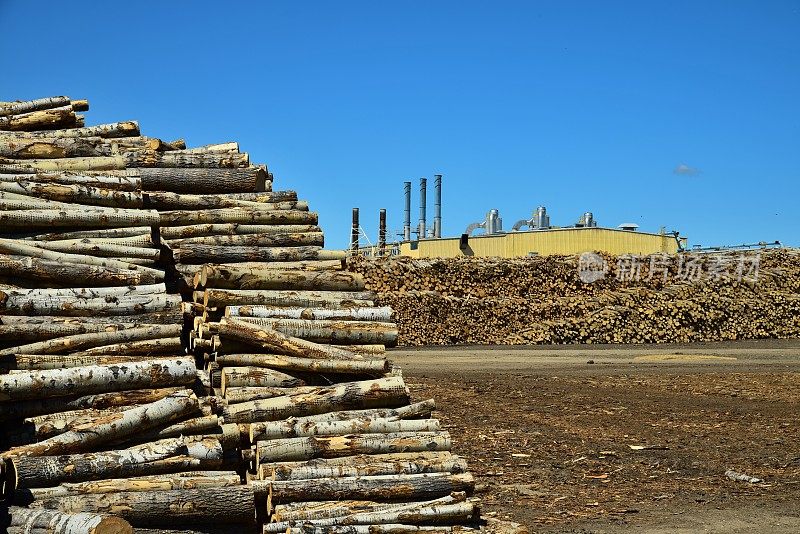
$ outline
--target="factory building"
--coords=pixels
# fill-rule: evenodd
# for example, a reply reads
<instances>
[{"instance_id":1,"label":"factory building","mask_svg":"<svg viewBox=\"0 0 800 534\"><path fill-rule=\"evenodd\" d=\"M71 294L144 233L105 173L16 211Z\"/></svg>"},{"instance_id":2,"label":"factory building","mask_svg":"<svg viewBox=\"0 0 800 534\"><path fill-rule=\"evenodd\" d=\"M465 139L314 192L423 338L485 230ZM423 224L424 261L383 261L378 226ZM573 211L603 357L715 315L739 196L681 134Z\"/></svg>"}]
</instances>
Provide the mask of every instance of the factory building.
<instances>
[{"instance_id":1,"label":"factory building","mask_svg":"<svg viewBox=\"0 0 800 534\"><path fill-rule=\"evenodd\" d=\"M624 254L645 255L661 253L674 254L686 249L686 238L679 236L677 232L667 232L662 229L659 233L641 232L635 223L622 223L613 228L599 226L592 212L584 212L573 225L564 227L552 226L545 206L539 206L530 218L517 221L508 232L503 230L503 222L498 209L490 209L483 220L470 224L461 235L453 237L441 237L442 175L434 175L434 214L432 227L427 225L427 179L420 179L419 203L419 221L413 228L411 224L411 182L404 182L404 223L399 242L386 244L385 209L381 213L381 227L377 247L359 247L358 211L354 210L353 230L350 248L369 257L388 254L420 258L440 258L465 256L510 258L540 255L573 255L591 251L596 251L619 255Z\"/></svg>"}]
</instances>

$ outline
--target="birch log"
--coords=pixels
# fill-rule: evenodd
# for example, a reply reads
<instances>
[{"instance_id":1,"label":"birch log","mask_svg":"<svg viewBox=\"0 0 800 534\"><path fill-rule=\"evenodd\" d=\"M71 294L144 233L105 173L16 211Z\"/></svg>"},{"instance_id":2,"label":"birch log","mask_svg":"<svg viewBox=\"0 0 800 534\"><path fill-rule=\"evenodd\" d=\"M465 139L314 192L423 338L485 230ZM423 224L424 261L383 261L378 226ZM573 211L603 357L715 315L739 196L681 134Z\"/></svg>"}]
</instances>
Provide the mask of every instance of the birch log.
<instances>
[{"instance_id":1,"label":"birch log","mask_svg":"<svg viewBox=\"0 0 800 534\"><path fill-rule=\"evenodd\" d=\"M391 408L408 404L409 393L401 377L390 377L374 380L339 384L326 388L320 388L313 393L279 397L231 405L224 408L222 413L225 421L229 423L250 423L258 421L273 421L295 416L305 416L341 410L376 408Z\"/></svg>"},{"instance_id":2,"label":"birch log","mask_svg":"<svg viewBox=\"0 0 800 534\"><path fill-rule=\"evenodd\" d=\"M70 105L54 108L0 117L0 130L5 130L14 131L55 129L61 127L67 127L77 124L76 114Z\"/></svg>"},{"instance_id":3,"label":"birch log","mask_svg":"<svg viewBox=\"0 0 800 534\"><path fill-rule=\"evenodd\" d=\"M121 518L111 515L88 513L66 513L45 509L31 509L13 506L8 509L11 518L10 531L17 531L28 534L133 534L134 530L128 522Z\"/></svg>"},{"instance_id":4,"label":"birch log","mask_svg":"<svg viewBox=\"0 0 800 534\"><path fill-rule=\"evenodd\" d=\"M123 365L113 364L40 371L6 375L0 375L0 402L73 395L82 395L118 391L129 389L163 387L188 384L192 383L196 376L196 369L192 358L177 358L170 360L157 360L131 363Z\"/></svg>"},{"instance_id":5,"label":"birch log","mask_svg":"<svg viewBox=\"0 0 800 534\"><path fill-rule=\"evenodd\" d=\"M263 423L257 427L258 432L254 433L252 424L250 430L250 441L254 443L261 441L299 437L326 436L342 436L352 434L380 434L422 432L436 432L441 429L437 419L412 419L408 420L369 418L360 418L347 420L311 422L298 423L296 419Z\"/></svg>"},{"instance_id":6,"label":"birch log","mask_svg":"<svg viewBox=\"0 0 800 534\"><path fill-rule=\"evenodd\" d=\"M104 323L100 322L87 322L77 321L73 322L61 321L22 322L16 323L9 320L9 316L4 316L0 321L0 340L31 341L37 341L72 335L92 333L118 331L139 326L143 327L149 325L126 322L114 322L110 320Z\"/></svg>"},{"instance_id":7,"label":"birch log","mask_svg":"<svg viewBox=\"0 0 800 534\"><path fill-rule=\"evenodd\" d=\"M201 224L181 226L166 226L160 228L160 234L162 239L170 243L176 240L211 236L228 235L269 234L314 232L322 232L318 225L296 225L292 224L284 225L256 225L233 223L225 223L223 224ZM341 269L341 264L337 264Z\"/></svg>"},{"instance_id":8,"label":"birch log","mask_svg":"<svg viewBox=\"0 0 800 534\"><path fill-rule=\"evenodd\" d=\"M100 211L36 210L8 211L0 211L0 223L8 228L49 227L103 227L136 226L146 225L155 226L159 225L160 220L156 211L115 208L108 208Z\"/></svg>"},{"instance_id":9,"label":"birch log","mask_svg":"<svg viewBox=\"0 0 800 534\"><path fill-rule=\"evenodd\" d=\"M235 246L192 244L182 248L173 249L173 255L177 263L199 264L211 261L217 261L233 263L242 262L272 262L316 260L335 258L338 254L332 254L315 246L281 247Z\"/></svg>"},{"instance_id":10,"label":"birch log","mask_svg":"<svg viewBox=\"0 0 800 534\"><path fill-rule=\"evenodd\" d=\"M190 414L197 409L197 398L189 390L183 390L157 401L117 413L95 422L69 431L40 442L11 449L2 454L6 457L58 455L69 454L128 436L177 419Z\"/></svg>"},{"instance_id":11,"label":"birch log","mask_svg":"<svg viewBox=\"0 0 800 534\"><path fill-rule=\"evenodd\" d=\"M263 318L275 318L321 320L375 321L380 322L390 322L392 318L392 309L388 307L331 309L321 308L281 308L268 306L248 305L240 306L227 306L225 310L225 316Z\"/></svg>"},{"instance_id":12,"label":"birch log","mask_svg":"<svg viewBox=\"0 0 800 534\"><path fill-rule=\"evenodd\" d=\"M138 122L134 121L122 121L118 122L97 125L89 127L32 131L26 131L4 132L3 135L12 135L23 138L34 137L92 137L117 138L129 136L138 136L140 132Z\"/></svg>"},{"instance_id":13,"label":"birch log","mask_svg":"<svg viewBox=\"0 0 800 534\"><path fill-rule=\"evenodd\" d=\"M122 316L146 313L167 312L180 310L181 295L171 295L145 294L120 297L107 296L98 298L73 300L73 297L30 298L21 302L24 304L17 304L21 299L14 301L11 306L4 306L0 301L0 311L7 314L28 315L58 315L74 317L93 316Z\"/></svg>"},{"instance_id":14,"label":"birch log","mask_svg":"<svg viewBox=\"0 0 800 534\"><path fill-rule=\"evenodd\" d=\"M298 203L296 195L266 193L260 196L246 197L238 197L222 195L200 195L158 191L146 192L147 206L159 210L181 210L214 209L237 207L247 207L256 204L270 205L275 209L303 209L297 206L304 206L307 210L307 203Z\"/></svg>"},{"instance_id":15,"label":"birch log","mask_svg":"<svg viewBox=\"0 0 800 534\"><path fill-rule=\"evenodd\" d=\"M0 102L0 117L6 117L11 115L15 115L59 107L69 106L72 100L66 96L56 96L54 97L48 97L25 101Z\"/></svg>"},{"instance_id":16,"label":"birch log","mask_svg":"<svg viewBox=\"0 0 800 534\"><path fill-rule=\"evenodd\" d=\"M190 471L188 472L170 473L159 475L153 475L72 483L63 483L53 487L33 488L24 493L36 500L73 495L113 493L123 491L157 491L236 486L241 485L241 479L237 473L230 471Z\"/></svg>"},{"instance_id":17,"label":"birch log","mask_svg":"<svg viewBox=\"0 0 800 534\"><path fill-rule=\"evenodd\" d=\"M267 173L265 169L251 166L246 168L237 169L189 168L148 168L128 169L124 172L124 176L135 177L141 180L143 189L149 191L161 191L198 194L205 193L228 193L264 191L267 183Z\"/></svg>"},{"instance_id":18,"label":"birch log","mask_svg":"<svg viewBox=\"0 0 800 534\"><path fill-rule=\"evenodd\" d=\"M427 505L452 504L465 501L467 495L463 492L455 492L449 495L435 499L423 501L415 501L407 503L393 503L357 500L323 501L298 502L279 504L274 507L272 515L272 521L277 523L286 522L300 522L310 520L318 520L348 516L359 513L378 512L384 510L393 510L393 511Z\"/></svg>"},{"instance_id":19,"label":"birch log","mask_svg":"<svg viewBox=\"0 0 800 534\"><path fill-rule=\"evenodd\" d=\"M282 354L301 357L323 359L360 360L364 358L359 355L347 351L285 335L271 328L247 323L236 318L226 317L219 324L219 330L220 336L229 338Z\"/></svg>"},{"instance_id":20,"label":"birch log","mask_svg":"<svg viewBox=\"0 0 800 534\"><path fill-rule=\"evenodd\" d=\"M284 462L260 464L258 473L261 480L293 480L355 476L372 476L400 474L413 474L439 472L455 474L467 472L466 460L447 452L418 452L410 453L365 455L330 459L318 459L305 462Z\"/></svg>"},{"instance_id":21,"label":"birch log","mask_svg":"<svg viewBox=\"0 0 800 534\"><path fill-rule=\"evenodd\" d=\"M227 354L215 356L214 361L223 367L240 366L248 366L291 371L301 371L321 373L360 374L382 374L388 371L389 363L386 359L354 360L311 359L304 357L296 357L272 354Z\"/></svg>"},{"instance_id":22,"label":"birch log","mask_svg":"<svg viewBox=\"0 0 800 534\"><path fill-rule=\"evenodd\" d=\"M324 246L324 237L322 232L301 232L299 233L262 233L226 235L216 235L174 240L168 241L169 247L180 249L190 249L195 246L252 247L277 247Z\"/></svg>"},{"instance_id":23,"label":"birch log","mask_svg":"<svg viewBox=\"0 0 800 534\"><path fill-rule=\"evenodd\" d=\"M202 269L198 284L205 287L236 289L293 289L355 291L362 291L365 286L363 276L343 271L331 271L281 270L260 266L242 266L232 265L223 267L206 264Z\"/></svg>"},{"instance_id":24,"label":"birch log","mask_svg":"<svg viewBox=\"0 0 800 534\"><path fill-rule=\"evenodd\" d=\"M0 356L11 354L56 354L64 352L76 352L93 347L98 347L115 343L163 338L179 336L183 326L177 325L157 325L135 328L130 328L107 332L94 332L57 338L0 351Z\"/></svg>"},{"instance_id":25,"label":"birch log","mask_svg":"<svg viewBox=\"0 0 800 534\"><path fill-rule=\"evenodd\" d=\"M153 277L141 271L92 265L74 264L16 255L1 255L0 260L0 276L19 276L20 278L31 279L58 285L79 285L88 281L97 286L139 285L154 281Z\"/></svg>"},{"instance_id":26,"label":"birch log","mask_svg":"<svg viewBox=\"0 0 800 534\"><path fill-rule=\"evenodd\" d=\"M310 460L316 458L332 458L364 454L379 454L430 451L446 451L450 449L450 437L448 432L401 432L382 434L356 434L340 436L314 436L265 440L256 443L256 458L257 464L276 462Z\"/></svg>"},{"instance_id":27,"label":"birch log","mask_svg":"<svg viewBox=\"0 0 800 534\"><path fill-rule=\"evenodd\" d=\"M251 290L217 289L210 288L201 293L204 306L252 305L261 305L285 307L322 307L326 308L372 306L374 294L370 292L319 291L300 290L296 291L272 290Z\"/></svg>"},{"instance_id":28,"label":"birch log","mask_svg":"<svg viewBox=\"0 0 800 534\"><path fill-rule=\"evenodd\" d=\"M134 192L141 191L142 187L141 180L135 177L94 175L88 176L74 172L58 172L46 173L9 174L0 174L0 182L10 182L17 183L30 181L40 183L49 184L75 185L101 188L119 191L123 191Z\"/></svg>"},{"instance_id":29,"label":"birch log","mask_svg":"<svg viewBox=\"0 0 800 534\"><path fill-rule=\"evenodd\" d=\"M255 522L255 503L253 489L249 486L228 486L230 487L151 491L124 492L101 494L73 495L37 501L36 505L70 512L113 513L125 519L135 526L165 526L202 525L218 523L249 524Z\"/></svg>"},{"instance_id":30,"label":"birch log","mask_svg":"<svg viewBox=\"0 0 800 534\"><path fill-rule=\"evenodd\" d=\"M270 369L254 367L243 367L227 367L222 369L221 373L221 387L223 395L228 387L293 387L305 385L302 380L291 375Z\"/></svg>"},{"instance_id":31,"label":"birch log","mask_svg":"<svg viewBox=\"0 0 800 534\"><path fill-rule=\"evenodd\" d=\"M358 344L379 344L394 346L397 341L398 331L395 323L381 322L295 319L235 317L243 322L271 328L286 335L319 343Z\"/></svg>"},{"instance_id":32,"label":"birch log","mask_svg":"<svg viewBox=\"0 0 800 534\"><path fill-rule=\"evenodd\" d=\"M137 341L119 343L94 347L72 354L75 356L97 356L128 355L126 356L142 355L165 356L165 355L178 356L185 356L185 352L182 341L180 337L148 339Z\"/></svg>"},{"instance_id":33,"label":"birch log","mask_svg":"<svg viewBox=\"0 0 800 534\"><path fill-rule=\"evenodd\" d=\"M431 499L444 496L454 492L464 491L471 492L474 486L474 478L469 474L425 473L423 474L376 476L370 477L349 477L306 480L269 481L252 481L252 486L257 496L269 496L273 503L300 501L353 499L376 500L418 500Z\"/></svg>"},{"instance_id":34,"label":"birch log","mask_svg":"<svg viewBox=\"0 0 800 534\"><path fill-rule=\"evenodd\" d=\"M18 181L14 182L0 182L0 191L15 193L49 200L94 206L101 206L119 208L143 208L143 199L141 193L114 189L108 189L80 184L43 183L30 181Z\"/></svg>"}]
</instances>

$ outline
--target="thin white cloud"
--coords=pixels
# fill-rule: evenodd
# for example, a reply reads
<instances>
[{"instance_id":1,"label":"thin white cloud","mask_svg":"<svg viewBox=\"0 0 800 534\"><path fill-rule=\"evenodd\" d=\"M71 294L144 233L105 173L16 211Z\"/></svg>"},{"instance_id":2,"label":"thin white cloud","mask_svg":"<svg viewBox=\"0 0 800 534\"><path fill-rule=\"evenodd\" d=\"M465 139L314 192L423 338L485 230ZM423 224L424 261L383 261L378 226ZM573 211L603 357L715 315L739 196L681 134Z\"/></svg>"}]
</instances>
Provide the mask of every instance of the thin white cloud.
<instances>
[{"instance_id":1,"label":"thin white cloud","mask_svg":"<svg viewBox=\"0 0 800 534\"><path fill-rule=\"evenodd\" d=\"M678 175L691 176L695 176L701 173L700 169L682 163L673 169L673 173Z\"/></svg>"}]
</instances>

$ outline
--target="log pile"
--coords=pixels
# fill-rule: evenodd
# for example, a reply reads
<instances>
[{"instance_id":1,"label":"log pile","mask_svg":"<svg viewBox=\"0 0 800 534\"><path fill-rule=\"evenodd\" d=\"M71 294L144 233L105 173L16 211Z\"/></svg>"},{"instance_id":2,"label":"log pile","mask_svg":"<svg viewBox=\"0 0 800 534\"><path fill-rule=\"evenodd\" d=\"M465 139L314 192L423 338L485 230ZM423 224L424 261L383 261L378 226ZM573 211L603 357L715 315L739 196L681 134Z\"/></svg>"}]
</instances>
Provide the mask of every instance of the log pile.
<instances>
[{"instance_id":1,"label":"log pile","mask_svg":"<svg viewBox=\"0 0 800 534\"><path fill-rule=\"evenodd\" d=\"M78 111L88 110L88 102L57 97L27 102L0 103L0 481L5 508L0 524L14 534L225 532L455 532L476 527L477 510L465 461L451 452L450 436L432 416L434 401L412 402L400 371L386 359L386 346L396 344L398 333L391 308L376 306L362 276L346 271L343 252L325 250L316 214L292 191L272 191L272 176L231 143L187 149L184 140L168 141L142 136L135 121L86 127Z\"/></svg>"},{"instance_id":2,"label":"log pile","mask_svg":"<svg viewBox=\"0 0 800 534\"><path fill-rule=\"evenodd\" d=\"M354 257L347 270L364 276L367 288L376 293L376 304L393 308L399 328L399 345L583 343L654 343L715 341L772 338L797 338L800 334L800 253L791 249L768 250L706 254L696 253L636 258L605 256L607 271L602 279L588 283L580 277L578 257L547 256L519 259L465 258L421 260L400 257L369 260Z\"/></svg>"}]
</instances>

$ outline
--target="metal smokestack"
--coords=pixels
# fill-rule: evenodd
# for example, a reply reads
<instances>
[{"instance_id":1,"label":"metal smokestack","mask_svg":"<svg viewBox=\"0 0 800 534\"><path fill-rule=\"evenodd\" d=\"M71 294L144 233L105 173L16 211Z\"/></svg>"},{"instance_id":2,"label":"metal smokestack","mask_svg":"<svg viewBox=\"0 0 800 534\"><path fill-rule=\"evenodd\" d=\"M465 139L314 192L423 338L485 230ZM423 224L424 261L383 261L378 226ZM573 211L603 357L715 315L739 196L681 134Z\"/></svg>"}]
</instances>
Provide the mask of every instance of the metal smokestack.
<instances>
[{"instance_id":1,"label":"metal smokestack","mask_svg":"<svg viewBox=\"0 0 800 534\"><path fill-rule=\"evenodd\" d=\"M384 256L386 247L386 209L380 209L379 214L379 233L378 240L379 256Z\"/></svg>"},{"instance_id":2,"label":"metal smokestack","mask_svg":"<svg viewBox=\"0 0 800 534\"><path fill-rule=\"evenodd\" d=\"M403 234L403 241L411 241L411 182L407 180L404 184L404 188L405 200Z\"/></svg>"},{"instance_id":3,"label":"metal smokestack","mask_svg":"<svg viewBox=\"0 0 800 534\"><path fill-rule=\"evenodd\" d=\"M350 242L351 254L354 256L358 254L359 230L359 208L352 208L352 213L351 244Z\"/></svg>"},{"instance_id":4,"label":"metal smokestack","mask_svg":"<svg viewBox=\"0 0 800 534\"><path fill-rule=\"evenodd\" d=\"M426 201L427 183L427 179L423 177L424 178L420 178L420 212L418 234L418 239L425 239L426 235L426 212L427 208Z\"/></svg>"},{"instance_id":5,"label":"metal smokestack","mask_svg":"<svg viewBox=\"0 0 800 534\"><path fill-rule=\"evenodd\" d=\"M434 238L441 238L441 191L442 175L438 174L434 176L434 211L433 228Z\"/></svg>"}]
</instances>

